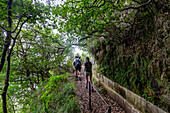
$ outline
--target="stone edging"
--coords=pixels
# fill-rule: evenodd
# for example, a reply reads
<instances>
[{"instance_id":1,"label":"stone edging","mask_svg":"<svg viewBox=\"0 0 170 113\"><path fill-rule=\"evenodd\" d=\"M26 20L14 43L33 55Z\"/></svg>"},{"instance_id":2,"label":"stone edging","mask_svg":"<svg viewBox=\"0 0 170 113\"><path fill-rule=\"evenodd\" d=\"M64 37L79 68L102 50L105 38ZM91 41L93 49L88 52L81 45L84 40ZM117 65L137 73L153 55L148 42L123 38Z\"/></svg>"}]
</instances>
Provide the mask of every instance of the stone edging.
<instances>
[{"instance_id":1,"label":"stone edging","mask_svg":"<svg viewBox=\"0 0 170 113\"><path fill-rule=\"evenodd\" d=\"M112 81L106 77L101 75L97 73L95 74L93 74L93 76L107 91L109 95L110 96L119 103L120 107L121 105L123 109L124 108L127 113L168 113L166 112L154 105L148 101L147 101L141 97L129 90L119 85L119 84Z\"/></svg>"}]
</instances>

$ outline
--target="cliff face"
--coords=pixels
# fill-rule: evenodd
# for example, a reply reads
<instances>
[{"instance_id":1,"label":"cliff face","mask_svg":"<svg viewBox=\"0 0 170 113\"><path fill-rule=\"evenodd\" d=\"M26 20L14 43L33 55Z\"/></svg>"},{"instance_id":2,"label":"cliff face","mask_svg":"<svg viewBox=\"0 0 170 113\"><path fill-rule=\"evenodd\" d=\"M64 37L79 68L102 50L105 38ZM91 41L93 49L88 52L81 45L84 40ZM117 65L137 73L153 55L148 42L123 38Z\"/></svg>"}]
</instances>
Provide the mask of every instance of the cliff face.
<instances>
[{"instance_id":1,"label":"cliff face","mask_svg":"<svg viewBox=\"0 0 170 113\"><path fill-rule=\"evenodd\" d=\"M146 8L140 9L134 13L135 15L133 19L133 23L130 28L126 28L126 23L122 28L120 23L116 28L109 29L109 35L106 37L102 37L98 38L93 36L93 41L89 42L94 46L90 46L90 50L96 59L99 66L98 71L112 80L117 82L122 85L128 88L134 92L142 96L146 99L157 105L162 106L163 110L168 110L168 104L170 105L165 99L168 95L170 90L169 79L170 72L168 68L170 61L168 55L170 52L169 24L169 18L168 1L164 0L160 1L161 0L155 0ZM129 15L126 12L125 15Z\"/></svg>"}]
</instances>

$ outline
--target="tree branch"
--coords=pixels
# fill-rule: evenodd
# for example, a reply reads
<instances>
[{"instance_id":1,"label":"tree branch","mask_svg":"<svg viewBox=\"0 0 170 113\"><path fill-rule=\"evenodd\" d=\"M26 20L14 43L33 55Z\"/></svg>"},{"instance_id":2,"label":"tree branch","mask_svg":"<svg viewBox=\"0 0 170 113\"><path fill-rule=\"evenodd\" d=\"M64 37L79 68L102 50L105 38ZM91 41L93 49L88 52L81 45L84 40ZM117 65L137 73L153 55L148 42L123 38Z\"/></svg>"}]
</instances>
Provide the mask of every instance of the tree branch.
<instances>
[{"instance_id":1,"label":"tree branch","mask_svg":"<svg viewBox=\"0 0 170 113\"><path fill-rule=\"evenodd\" d=\"M91 37L86 36L86 37L79 39L78 42L80 42L89 38Z\"/></svg>"},{"instance_id":2,"label":"tree branch","mask_svg":"<svg viewBox=\"0 0 170 113\"><path fill-rule=\"evenodd\" d=\"M18 29L18 27L20 22L23 16L21 15L19 18L16 28L15 27L14 31L10 32L13 33Z\"/></svg>"},{"instance_id":3,"label":"tree branch","mask_svg":"<svg viewBox=\"0 0 170 113\"><path fill-rule=\"evenodd\" d=\"M24 9L23 1L21 0L20 0L21 1L21 5Z\"/></svg>"},{"instance_id":4,"label":"tree branch","mask_svg":"<svg viewBox=\"0 0 170 113\"><path fill-rule=\"evenodd\" d=\"M80 46L86 46L88 44L86 43L84 44L73 44L71 45Z\"/></svg>"},{"instance_id":5,"label":"tree branch","mask_svg":"<svg viewBox=\"0 0 170 113\"><path fill-rule=\"evenodd\" d=\"M141 5L141 3L136 0L131 0L133 1Z\"/></svg>"},{"instance_id":6,"label":"tree branch","mask_svg":"<svg viewBox=\"0 0 170 113\"><path fill-rule=\"evenodd\" d=\"M46 35L43 33L35 29L32 29L35 31L47 37L48 37L50 36ZM58 42L56 43L59 44L60 46L64 46Z\"/></svg>"},{"instance_id":7,"label":"tree branch","mask_svg":"<svg viewBox=\"0 0 170 113\"><path fill-rule=\"evenodd\" d=\"M97 32L99 31L97 30L95 30L88 34L89 36L85 36L85 37L78 40L78 42L82 41L86 39L90 38L90 36Z\"/></svg>"},{"instance_id":8,"label":"tree branch","mask_svg":"<svg viewBox=\"0 0 170 113\"><path fill-rule=\"evenodd\" d=\"M109 0L110 1L106 1L110 3L111 3L114 8L119 11L122 11L130 9L137 9L146 5L150 3L152 1L150 0L149 1L138 6L132 7L134 6L131 6L124 8L121 9L116 7L114 4L114 2L113 2Z\"/></svg>"},{"instance_id":9,"label":"tree branch","mask_svg":"<svg viewBox=\"0 0 170 113\"><path fill-rule=\"evenodd\" d=\"M0 25L0 29L1 28L6 31L7 31L4 27Z\"/></svg>"},{"instance_id":10,"label":"tree branch","mask_svg":"<svg viewBox=\"0 0 170 113\"><path fill-rule=\"evenodd\" d=\"M58 55L62 55L64 52L66 48L66 47L62 50L61 54Z\"/></svg>"},{"instance_id":11,"label":"tree branch","mask_svg":"<svg viewBox=\"0 0 170 113\"><path fill-rule=\"evenodd\" d=\"M13 112L15 113L14 104L14 103L11 97L7 94L8 98L11 100L12 104Z\"/></svg>"},{"instance_id":12,"label":"tree branch","mask_svg":"<svg viewBox=\"0 0 170 113\"><path fill-rule=\"evenodd\" d=\"M19 30L16 35L14 39L16 39L20 32L22 27L28 20L29 19L31 18L29 17L27 17L27 18L21 25Z\"/></svg>"}]
</instances>

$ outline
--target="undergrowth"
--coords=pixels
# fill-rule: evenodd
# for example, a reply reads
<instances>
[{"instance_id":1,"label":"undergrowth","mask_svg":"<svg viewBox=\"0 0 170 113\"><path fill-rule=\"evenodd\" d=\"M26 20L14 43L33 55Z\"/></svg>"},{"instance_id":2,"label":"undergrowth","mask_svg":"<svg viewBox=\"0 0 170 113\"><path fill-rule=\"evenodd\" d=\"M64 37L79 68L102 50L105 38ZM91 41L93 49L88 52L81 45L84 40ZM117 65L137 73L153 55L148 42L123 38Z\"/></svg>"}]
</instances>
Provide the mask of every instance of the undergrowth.
<instances>
[{"instance_id":1,"label":"undergrowth","mask_svg":"<svg viewBox=\"0 0 170 113\"><path fill-rule=\"evenodd\" d=\"M79 106L77 102L74 94L75 88L71 83L67 80L68 74L63 74L61 75L51 76L48 81L46 81L42 84L41 85L36 94L34 94L32 99L30 102L31 106L30 111L32 113L45 113L43 112L50 113L75 113L80 111Z\"/></svg>"}]
</instances>

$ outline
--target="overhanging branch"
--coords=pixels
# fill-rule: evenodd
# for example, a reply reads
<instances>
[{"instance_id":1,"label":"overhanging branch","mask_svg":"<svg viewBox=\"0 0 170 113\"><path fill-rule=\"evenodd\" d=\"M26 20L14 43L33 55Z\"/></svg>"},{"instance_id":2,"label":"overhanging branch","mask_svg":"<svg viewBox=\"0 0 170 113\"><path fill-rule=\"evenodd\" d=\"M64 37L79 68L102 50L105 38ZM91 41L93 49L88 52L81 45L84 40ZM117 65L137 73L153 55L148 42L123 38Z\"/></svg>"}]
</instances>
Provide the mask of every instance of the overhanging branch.
<instances>
[{"instance_id":1,"label":"overhanging branch","mask_svg":"<svg viewBox=\"0 0 170 113\"><path fill-rule=\"evenodd\" d=\"M18 27L20 22L23 16L21 15L19 18L16 28L15 27L14 31L10 32L13 33L18 29Z\"/></svg>"},{"instance_id":2,"label":"overhanging branch","mask_svg":"<svg viewBox=\"0 0 170 113\"><path fill-rule=\"evenodd\" d=\"M28 20L29 19L31 18L29 16L21 25L19 30L16 35L14 39L16 39L20 32L22 27Z\"/></svg>"},{"instance_id":3,"label":"overhanging branch","mask_svg":"<svg viewBox=\"0 0 170 113\"><path fill-rule=\"evenodd\" d=\"M88 34L89 35L83 38L79 39L79 42L87 39L91 37L94 33L98 32L98 30L96 30L92 31L92 32Z\"/></svg>"},{"instance_id":4,"label":"overhanging branch","mask_svg":"<svg viewBox=\"0 0 170 113\"><path fill-rule=\"evenodd\" d=\"M82 38L78 41L80 42L89 38L91 37L85 37L83 38Z\"/></svg>"},{"instance_id":5,"label":"overhanging branch","mask_svg":"<svg viewBox=\"0 0 170 113\"><path fill-rule=\"evenodd\" d=\"M49 36L35 29L31 29L34 30L36 32L37 32L47 37L49 37ZM56 43L63 47L63 45L58 42Z\"/></svg>"},{"instance_id":6,"label":"overhanging branch","mask_svg":"<svg viewBox=\"0 0 170 113\"><path fill-rule=\"evenodd\" d=\"M71 45L78 46L86 46L87 44L88 43L82 44L80 44L76 43L78 44L73 44Z\"/></svg>"},{"instance_id":7,"label":"overhanging branch","mask_svg":"<svg viewBox=\"0 0 170 113\"><path fill-rule=\"evenodd\" d=\"M138 6L133 7L135 6L131 6L124 8L121 9L116 7L114 4L114 2L113 2L109 0L110 1L106 1L110 3L111 3L114 8L119 11L122 11L130 9L139 9L139 8L144 6L150 3L152 1L150 0L149 1Z\"/></svg>"},{"instance_id":8,"label":"overhanging branch","mask_svg":"<svg viewBox=\"0 0 170 113\"><path fill-rule=\"evenodd\" d=\"M7 31L4 27L0 25L0 29L1 28L6 31Z\"/></svg>"}]
</instances>

